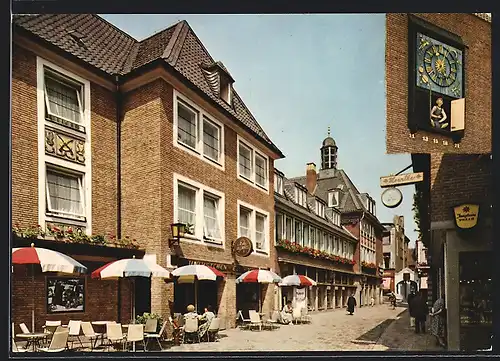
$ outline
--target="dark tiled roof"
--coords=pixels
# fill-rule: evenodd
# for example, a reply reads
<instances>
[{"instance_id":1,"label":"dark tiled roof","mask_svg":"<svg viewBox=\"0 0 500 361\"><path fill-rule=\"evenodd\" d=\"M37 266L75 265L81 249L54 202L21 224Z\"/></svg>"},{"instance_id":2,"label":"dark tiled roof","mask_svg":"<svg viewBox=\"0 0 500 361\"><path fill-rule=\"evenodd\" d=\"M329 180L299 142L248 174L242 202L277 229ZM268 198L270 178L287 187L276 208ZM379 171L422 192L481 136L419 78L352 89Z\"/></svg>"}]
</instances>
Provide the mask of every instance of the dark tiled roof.
<instances>
[{"instance_id":1,"label":"dark tiled roof","mask_svg":"<svg viewBox=\"0 0 500 361\"><path fill-rule=\"evenodd\" d=\"M77 57L98 69L111 75L118 74L123 75L161 58L184 78L202 91L216 103L223 108L252 132L274 151L282 156L281 152L272 142L254 117L241 98L233 88L232 101L231 106L222 100L210 85L202 69L202 64L208 65L216 63L186 21L182 21L169 27L164 30L145 39L138 41L97 15L89 14L59 14L55 15L13 15L13 24ZM217 63L229 74L229 70L221 63Z\"/></svg>"},{"instance_id":2,"label":"dark tiled roof","mask_svg":"<svg viewBox=\"0 0 500 361\"><path fill-rule=\"evenodd\" d=\"M294 181L284 178L284 186L283 184L284 195L275 194L275 201L277 205L281 204L289 207L293 209L304 216L305 219L310 221L312 225L319 224L325 227L336 231L351 239L356 240L356 238L342 226L342 228L334 224L329 213L325 212L327 216L323 218L317 215L314 210L314 205L309 201L315 199L313 198L308 199L307 207L303 207L295 202Z\"/></svg>"},{"instance_id":3,"label":"dark tiled roof","mask_svg":"<svg viewBox=\"0 0 500 361\"><path fill-rule=\"evenodd\" d=\"M41 15L13 15L14 24L26 30L97 68L109 74L117 74L121 72L130 53L135 44L136 40L98 16L89 14L45 14ZM77 36L71 36L70 32L76 33Z\"/></svg>"}]
</instances>

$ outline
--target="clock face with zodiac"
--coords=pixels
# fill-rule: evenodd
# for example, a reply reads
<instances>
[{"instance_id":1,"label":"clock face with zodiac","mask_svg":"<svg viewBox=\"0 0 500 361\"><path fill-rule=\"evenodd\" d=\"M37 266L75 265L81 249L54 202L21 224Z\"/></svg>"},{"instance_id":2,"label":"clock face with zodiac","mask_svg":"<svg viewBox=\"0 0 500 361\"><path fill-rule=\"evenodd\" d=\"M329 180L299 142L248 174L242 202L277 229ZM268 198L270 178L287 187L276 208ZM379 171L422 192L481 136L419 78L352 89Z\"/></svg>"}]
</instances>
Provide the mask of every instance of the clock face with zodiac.
<instances>
[{"instance_id":1,"label":"clock face with zodiac","mask_svg":"<svg viewBox=\"0 0 500 361\"><path fill-rule=\"evenodd\" d=\"M416 82L418 87L455 98L462 98L463 71L463 52L455 47L451 46L420 33L417 33L416 52Z\"/></svg>"}]
</instances>

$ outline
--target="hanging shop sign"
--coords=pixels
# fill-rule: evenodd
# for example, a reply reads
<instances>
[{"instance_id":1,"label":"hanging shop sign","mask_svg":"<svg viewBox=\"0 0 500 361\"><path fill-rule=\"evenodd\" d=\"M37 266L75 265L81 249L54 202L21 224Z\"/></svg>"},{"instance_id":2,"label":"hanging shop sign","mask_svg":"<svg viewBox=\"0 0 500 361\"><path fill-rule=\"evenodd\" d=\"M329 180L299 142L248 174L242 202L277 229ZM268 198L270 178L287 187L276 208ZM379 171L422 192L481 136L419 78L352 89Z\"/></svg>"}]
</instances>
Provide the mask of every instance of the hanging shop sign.
<instances>
[{"instance_id":1,"label":"hanging shop sign","mask_svg":"<svg viewBox=\"0 0 500 361\"><path fill-rule=\"evenodd\" d=\"M249 238L245 237L239 237L239 238L232 242L232 250L234 254L240 257L248 257L253 251L253 246L252 242Z\"/></svg>"},{"instance_id":2,"label":"hanging shop sign","mask_svg":"<svg viewBox=\"0 0 500 361\"><path fill-rule=\"evenodd\" d=\"M399 206L402 202L403 198L402 192L397 188L393 187L385 189L382 193L381 198L382 202L386 207L391 208L395 208Z\"/></svg>"},{"instance_id":3,"label":"hanging shop sign","mask_svg":"<svg viewBox=\"0 0 500 361\"><path fill-rule=\"evenodd\" d=\"M417 173L408 173L397 175L380 177L380 184L381 188L414 184L420 182L424 180L424 172L419 172Z\"/></svg>"},{"instance_id":4,"label":"hanging shop sign","mask_svg":"<svg viewBox=\"0 0 500 361\"><path fill-rule=\"evenodd\" d=\"M461 229L470 229L476 226L478 221L479 211L479 204L463 204L458 206L454 207L454 211L456 226Z\"/></svg>"}]
</instances>

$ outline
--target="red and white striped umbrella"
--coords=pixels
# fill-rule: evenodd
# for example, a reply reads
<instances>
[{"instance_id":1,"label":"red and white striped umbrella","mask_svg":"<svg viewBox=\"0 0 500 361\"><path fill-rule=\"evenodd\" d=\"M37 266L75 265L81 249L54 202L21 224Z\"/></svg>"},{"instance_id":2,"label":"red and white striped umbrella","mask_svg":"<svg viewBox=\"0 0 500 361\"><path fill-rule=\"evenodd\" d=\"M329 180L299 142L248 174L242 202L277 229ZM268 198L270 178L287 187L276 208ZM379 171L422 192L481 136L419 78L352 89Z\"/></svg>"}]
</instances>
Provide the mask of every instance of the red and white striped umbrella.
<instances>
[{"instance_id":1,"label":"red and white striped umbrella","mask_svg":"<svg viewBox=\"0 0 500 361\"><path fill-rule=\"evenodd\" d=\"M215 281L219 277L225 278L225 275L216 268L204 265L187 265L176 268L172 273L172 276L176 277L179 283L194 283L195 279L198 280L210 280Z\"/></svg>"},{"instance_id":2,"label":"red and white striped umbrella","mask_svg":"<svg viewBox=\"0 0 500 361\"><path fill-rule=\"evenodd\" d=\"M254 269L254 270L248 271L244 273L236 279L236 283L277 283L281 281L280 276L273 272L269 270Z\"/></svg>"},{"instance_id":3,"label":"red and white striped umbrella","mask_svg":"<svg viewBox=\"0 0 500 361\"><path fill-rule=\"evenodd\" d=\"M306 276L302 275L290 275L285 277L284 277L279 284L281 286L300 286L298 287L307 286L316 286L317 282Z\"/></svg>"},{"instance_id":4,"label":"red and white striped umbrella","mask_svg":"<svg viewBox=\"0 0 500 361\"><path fill-rule=\"evenodd\" d=\"M87 267L86 267L72 258L59 252L48 249L35 247L33 243L31 247L13 248L12 251L12 264L25 264L40 265L43 272L80 273L84 273L87 271Z\"/></svg>"},{"instance_id":5,"label":"red and white striped umbrella","mask_svg":"<svg viewBox=\"0 0 500 361\"><path fill-rule=\"evenodd\" d=\"M91 277L95 279L105 279L127 277L147 277L170 278L170 272L164 268L153 262L148 262L143 259L138 259L132 258L130 259L123 259L111 262L99 268L92 272Z\"/></svg>"},{"instance_id":6,"label":"red and white striped umbrella","mask_svg":"<svg viewBox=\"0 0 500 361\"><path fill-rule=\"evenodd\" d=\"M48 249L35 247L32 242L31 247L13 248L12 251L12 264L25 265L30 265L33 267L40 264L42 272L56 272L73 274L78 273L84 273L87 271L87 267L70 257L59 252ZM32 320L32 327L31 331L35 333L34 297L33 297ZM32 270L32 286L34 290L34 270Z\"/></svg>"}]
</instances>

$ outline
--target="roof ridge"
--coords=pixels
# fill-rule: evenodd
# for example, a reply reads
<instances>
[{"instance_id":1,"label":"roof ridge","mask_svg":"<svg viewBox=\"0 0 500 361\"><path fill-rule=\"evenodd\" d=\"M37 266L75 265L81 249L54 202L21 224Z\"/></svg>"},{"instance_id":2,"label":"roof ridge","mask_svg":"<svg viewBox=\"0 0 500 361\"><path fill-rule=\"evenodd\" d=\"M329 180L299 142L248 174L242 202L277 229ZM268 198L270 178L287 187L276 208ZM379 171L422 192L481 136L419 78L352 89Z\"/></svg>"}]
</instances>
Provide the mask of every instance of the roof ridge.
<instances>
[{"instance_id":1,"label":"roof ridge","mask_svg":"<svg viewBox=\"0 0 500 361\"><path fill-rule=\"evenodd\" d=\"M162 29L152 33L152 34L143 39L142 39L137 42L141 43L145 41L149 40L154 37L176 26L185 21L186 20L181 20L176 23L168 26Z\"/></svg>"},{"instance_id":2,"label":"roof ridge","mask_svg":"<svg viewBox=\"0 0 500 361\"><path fill-rule=\"evenodd\" d=\"M187 21L183 20L177 24L173 34L168 43L161 57L166 60L170 65L175 66L179 58L182 49L186 39L187 35L191 29Z\"/></svg>"},{"instance_id":3,"label":"roof ridge","mask_svg":"<svg viewBox=\"0 0 500 361\"><path fill-rule=\"evenodd\" d=\"M129 38L130 39L136 41L134 42L138 42L139 41L132 36L116 26L102 17L96 14L88 14L99 19L118 31Z\"/></svg>"}]
</instances>

